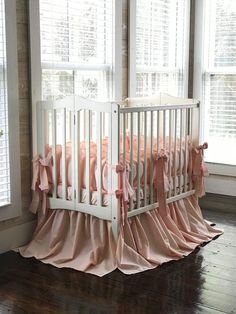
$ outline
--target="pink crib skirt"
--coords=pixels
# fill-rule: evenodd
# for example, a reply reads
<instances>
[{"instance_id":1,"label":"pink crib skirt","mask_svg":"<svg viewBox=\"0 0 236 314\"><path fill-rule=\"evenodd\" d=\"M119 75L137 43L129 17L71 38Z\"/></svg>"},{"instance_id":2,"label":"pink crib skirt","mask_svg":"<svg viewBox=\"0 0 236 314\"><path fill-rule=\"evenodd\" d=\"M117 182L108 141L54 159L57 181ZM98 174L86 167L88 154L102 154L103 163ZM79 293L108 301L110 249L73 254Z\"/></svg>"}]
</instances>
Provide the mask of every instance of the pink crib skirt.
<instances>
[{"instance_id":1,"label":"pink crib skirt","mask_svg":"<svg viewBox=\"0 0 236 314\"><path fill-rule=\"evenodd\" d=\"M126 274L131 274L154 268L168 261L181 259L191 253L196 247L205 242L211 241L215 237L223 233L222 231L212 227L208 222L204 220L196 198L194 196L169 204L165 215L161 214L158 208L129 219L123 227L121 224L121 231L116 245L112 235L111 223L86 214L67 210L55 210L47 209L44 211L40 210L38 214L38 224L33 236L32 241L26 246L19 249L19 252L25 257L34 257L45 263L48 263L60 268L67 267L101 276L105 275L117 268Z\"/></svg>"}]
</instances>

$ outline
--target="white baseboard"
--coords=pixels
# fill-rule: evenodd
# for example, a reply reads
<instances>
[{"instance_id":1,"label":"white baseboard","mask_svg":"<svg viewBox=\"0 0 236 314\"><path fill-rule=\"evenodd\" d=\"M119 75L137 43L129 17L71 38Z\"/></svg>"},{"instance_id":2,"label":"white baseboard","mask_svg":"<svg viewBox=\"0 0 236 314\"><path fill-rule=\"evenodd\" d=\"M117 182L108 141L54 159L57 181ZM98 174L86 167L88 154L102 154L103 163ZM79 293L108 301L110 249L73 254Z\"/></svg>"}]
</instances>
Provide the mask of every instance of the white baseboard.
<instances>
[{"instance_id":1,"label":"white baseboard","mask_svg":"<svg viewBox=\"0 0 236 314\"><path fill-rule=\"evenodd\" d=\"M206 187L206 191L210 193L219 194L223 195L236 196L236 178L232 177L223 176L213 175L209 175L211 176L205 178Z\"/></svg>"},{"instance_id":2,"label":"white baseboard","mask_svg":"<svg viewBox=\"0 0 236 314\"><path fill-rule=\"evenodd\" d=\"M33 233L36 226L36 220L19 225L17 225L13 227L0 231L0 254L16 248L23 245L27 244L31 239Z\"/></svg>"}]
</instances>

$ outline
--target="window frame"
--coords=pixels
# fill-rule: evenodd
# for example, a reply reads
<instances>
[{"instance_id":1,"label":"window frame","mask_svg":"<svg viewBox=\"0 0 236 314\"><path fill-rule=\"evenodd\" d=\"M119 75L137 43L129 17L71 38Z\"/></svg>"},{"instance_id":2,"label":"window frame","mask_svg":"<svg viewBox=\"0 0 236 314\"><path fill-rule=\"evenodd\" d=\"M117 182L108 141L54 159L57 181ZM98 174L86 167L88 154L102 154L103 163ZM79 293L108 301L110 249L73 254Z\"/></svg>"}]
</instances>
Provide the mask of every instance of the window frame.
<instances>
[{"instance_id":1,"label":"window frame","mask_svg":"<svg viewBox=\"0 0 236 314\"><path fill-rule=\"evenodd\" d=\"M201 102L203 98L202 87L202 76L206 73L211 73L211 69L214 73L216 71L212 68L204 69L204 47L206 39L204 33L205 10L206 2L203 0L195 1L195 23L194 27L195 31L194 40L194 59L193 82L193 97L199 98ZM236 166L227 164L212 162L207 162L207 164L210 174L222 176L236 177ZM202 105L200 112L200 140L204 142L204 120L205 122L204 115L205 109ZM213 182L211 183L212 189L217 194L218 188L217 186L214 190Z\"/></svg>"},{"instance_id":2,"label":"window frame","mask_svg":"<svg viewBox=\"0 0 236 314\"><path fill-rule=\"evenodd\" d=\"M11 203L6 205L0 206L0 221L11 219L20 216L22 212L21 203L21 193L20 150L19 139L19 108L18 85L18 75L17 52L17 29L16 25L17 21L16 16L16 0L5 0L5 20L6 44L7 88L8 124L9 122L9 153L10 175Z\"/></svg>"},{"instance_id":3,"label":"window frame","mask_svg":"<svg viewBox=\"0 0 236 314\"><path fill-rule=\"evenodd\" d=\"M41 79L42 71L40 39L40 11L39 4L40 0L29 0L30 41L30 53L31 75L31 89L32 111L32 147L33 155L37 154L37 139L36 132L37 128L36 105L37 101L41 100L42 98L41 92L42 88L42 83ZM122 99L122 1L118 0L114 0L114 7L113 5L114 12L114 20L113 27L114 31L113 44L113 63L112 72L113 76L112 89L112 99L110 100L121 101ZM91 70L91 66L86 67L86 69L84 65L74 64L78 68L87 70L87 68ZM47 63L43 63L45 67L49 67ZM98 69L95 64L94 69Z\"/></svg>"},{"instance_id":4,"label":"window frame","mask_svg":"<svg viewBox=\"0 0 236 314\"><path fill-rule=\"evenodd\" d=\"M136 97L136 39L136 16L137 0L130 0L128 9L129 13L128 32L128 97ZM190 17L191 1L187 0L186 11L185 10L186 28L188 30L187 34L184 39L185 46L183 59L185 60L184 65L184 73L183 92L183 96L186 97L188 96L188 86L189 64L189 51L190 29Z\"/></svg>"}]
</instances>

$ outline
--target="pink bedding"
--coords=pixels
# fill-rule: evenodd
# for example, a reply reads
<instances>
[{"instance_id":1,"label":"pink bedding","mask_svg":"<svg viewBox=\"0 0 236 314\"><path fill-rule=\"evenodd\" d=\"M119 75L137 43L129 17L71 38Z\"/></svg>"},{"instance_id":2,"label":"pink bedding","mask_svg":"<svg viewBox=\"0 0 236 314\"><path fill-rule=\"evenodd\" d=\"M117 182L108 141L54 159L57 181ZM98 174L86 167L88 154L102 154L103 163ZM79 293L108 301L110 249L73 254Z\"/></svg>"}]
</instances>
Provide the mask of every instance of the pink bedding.
<instances>
[{"instance_id":1,"label":"pink bedding","mask_svg":"<svg viewBox=\"0 0 236 314\"><path fill-rule=\"evenodd\" d=\"M171 153L167 150L166 153L168 160L165 167L165 171L168 178L169 178L169 171L171 171L171 176L168 188L173 189L174 183L174 163L176 166L176 178L175 180L176 188L179 188L180 181L183 188L184 181L185 161L185 144L183 140L180 151L180 143L178 140L176 147L176 156L174 159L174 154L173 139ZM97 148L96 143L92 142L90 144L90 181L91 203L95 205L97 201L97 184L99 175L97 169ZM102 142L102 180L103 206L107 206L108 200L107 194L108 192L108 173L109 167L107 159L108 153L108 139L104 138ZM82 203L86 198L86 144L84 141L80 143L80 156L79 169L81 196ZM153 170L150 174L151 164L150 143L147 142L147 187L146 194L148 199L150 195L150 183L152 178L155 184L156 176L156 171L154 165L157 154L156 141L154 138L153 153ZM71 145L71 143L67 143L66 152L66 159L67 199L71 199L72 191L71 187L72 185ZM62 196L62 149L61 145L57 145L56 150L57 176L57 195L60 199ZM138 174L137 149L137 137L133 137L133 181L134 203L137 198ZM140 200L143 201L144 191L143 192L144 184L144 140L141 136L140 147L140 164L139 168L140 176ZM130 139L128 135L126 138L126 167L127 171L126 174L130 183L131 183L130 143ZM191 166L189 157L191 145L190 141L188 141L188 153L186 154L187 168L189 170ZM48 172L49 181L52 187L52 168L49 168ZM51 148L48 144L46 147L46 155L51 153ZM169 147L168 138L166 138L166 147ZM123 154L121 153L120 159L123 164ZM161 141L158 146L161 147L162 143Z\"/></svg>"}]
</instances>

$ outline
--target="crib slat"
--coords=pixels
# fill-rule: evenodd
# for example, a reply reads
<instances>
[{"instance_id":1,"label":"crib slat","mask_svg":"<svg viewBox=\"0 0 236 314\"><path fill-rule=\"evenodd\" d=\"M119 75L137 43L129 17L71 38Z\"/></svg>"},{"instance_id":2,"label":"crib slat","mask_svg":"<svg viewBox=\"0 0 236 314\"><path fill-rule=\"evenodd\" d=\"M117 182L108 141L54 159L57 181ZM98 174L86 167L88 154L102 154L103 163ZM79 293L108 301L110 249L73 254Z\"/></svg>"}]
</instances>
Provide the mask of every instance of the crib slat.
<instances>
[{"instance_id":1,"label":"crib slat","mask_svg":"<svg viewBox=\"0 0 236 314\"><path fill-rule=\"evenodd\" d=\"M144 112L144 206L148 205L147 204L147 112Z\"/></svg>"},{"instance_id":2,"label":"crib slat","mask_svg":"<svg viewBox=\"0 0 236 314\"><path fill-rule=\"evenodd\" d=\"M189 110L189 116L188 114L190 122L189 125L189 133L191 141L192 143L193 137L192 130L193 130L192 126L193 122L193 109L189 108L191 109L187 109ZM189 171L189 190L192 190L192 175ZM189 153L189 163L192 163L192 150L190 146ZM189 144L188 147L189 149L189 146L192 144Z\"/></svg>"},{"instance_id":3,"label":"crib slat","mask_svg":"<svg viewBox=\"0 0 236 314\"><path fill-rule=\"evenodd\" d=\"M85 113L86 119L86 157L86 203L89 204L90 204L90 145L91 133L90 135L91 128L90 123L91 125L91 110L86 110L86 115Z\"/></svg>"},{"instance_id":4,"label":"crib slat","mask_svg":"<svg viewBox=\"0 0 236 314\"><path fill-rule=\"evenodd\" d=\"M76 196L76 184L75 186L76 178L76 173L78 172L73 171L73 167L75 164L76 157L75 152L75 144L74 146L75 140L75 132L74 130L75 116L73 111L70 111L69 114L69 128L71 143L71 166L70 164L71 170L71 177L72 175L71 190L72 191L71 198L73 200L75 200Z\"/></svg>"},{"instance_id":5,"label":"crib slat","mask_svg":"<svg viewBox=\"0 0 236 314\"><path fill-rule=\"evenodd\" d=\"M157 154L159 151L159 139L160 141L159 136L160 135L159 128L160 127L159 120L159 111L155 112L157 113Z\"/></svg>"},{"instance_id":6,"label":"crib slat","mask_svg":"<svg viewBox=\"0 0 236 314\"><path fill-rule=\"evenodd\" d=\"M74 121L74 114L73 116L72 112L69 111L69 121L68 128L68 132L67 137L69 134L69 139L72 140L73 136L73 130L72 123L73 125L72 121Z\"/></svg>"},{"instance_id":7,"label":"crib slat","mask_svg":"<svg viewBox=\"0 0 236 314\"><path fill-rule=\"evenodd\" d=\"M138 112L137 115L138 115L137 128L138 141L137 154L137 168L138 166L137 173L138 178L137 187L137 208L140 208L140 112Z\"/></svg>"},{"instance_id":8,"label":"crib slat","mask_svg":"<svg viewBox=\"0 0 236 314\"><path fill-rule=\"evenodd\" d=\"M183 131L182 133L183 125L183 109L180 109L180 142L179 149L180 153L179 160L179 194L183 193L182 192L182 139L183 133L182 135Z\"/></svg>"},{"instance_id":9,"label":"crib slat","mask_svg":"<svg viewBox=\"0 0 236 314\"><path fill-rule=\"evenodd\" d=\"M176 108L175 113L175 120L174 127L175 125L174 132L174 176L173 180L174 192L174 197L176 194L176 182L177 168L176 170L177 166L176 163L177 157L176 159L177 155L177 113L178 113Z\"/></svg>"},{"instance_id":10,"label":"crib slat","mask_svg":"<svg viewBox=\"0 0 236 314\"><path fill-rule=\"evenodd\" d=\"M166 110L163 110L163 148L165 151L166 147Z\"/></svg>"},{"instance_id":11,"label":"crib slat","mask_svg":"<svg viewBox=\"0 0 236 314\"><path fill-rule=\"evenodd\" d=\"M123 113L123 163L125 166L126 158L126 115L127 114Z\"/></svg>"},{"instance_id":12,"label":"crib slat","mask_svg":"<svg viewBox=\"0 0 236 314\"><path fill-rule=\"evenodd\" d=\"M185 158L184 164L185 162L184 171L184 192L188 191L187 190L187 169L188 167L187 163L188 157L187 159L189 146L188 143L188 111L189 110L185 109L185 154L184 158Z\"/></svg>"},{"instance_id":13,"label":"crib slat","mask_svg":"<svg viewBox=\"0 0 236 314\"><path fill-rule=\"evenodd\" d=\"M80 138L81 134L80 123L80 111L77 111L75 115L75 138L74 142L75 148L75 183L76 199L76 203L79 203L80 201L80 192L81 194L80 185Z\"/></svg>"},{"instance_id":14,"label":"crib slat","mask_svg":"<svg viewBox=\"0 0 236 314\"><path fill-rule=\"evenodd\" d=\"M131 169L130 176L130 184L133 189L133 179L134 181L133 174L133 114L131 111L130 116L130 165ZM129 210L132 210L133 208L133 197L130 198L130 203Z\"/></svg>"},{"instance_id":15,"label":"crib slat","mask_svg":"<svg viewBox=\"0 0 236 314\"><path fill-rule=\"evenodd\" d=\"M67 198L67 190L66 173L66 111L65 107L62 111L62 198L65 199Z\"/></svg>"},{"instance_id":16,"label":"crib slat","mask_svg":"<svg viewBox=\"0 0 236 314\"><path fill-rule=\"evenodd\" d=\"M49 111L47 110L43 110L43 118L44 128L43 145L43 152L45 155L46 151L46 145L49 144Z\"/></svg>"},{"instance_id":17,"label":"crib slat","mask_svg":"<svg viewBox=\"0 0 236 314\"><path fill-rule=\"evenodd\" d=\"M111 167L112 165L112 144L114 145L114 143L112 143L112 119L109 116L107 121L108 125L108 163ZM112 205L112 193L115 191L112 191L112 172L109 168L108 175L108 190L110 193L109 197L108 198L108 205L110 209ZM118 145L119 153L119 159L120 157L121 152L120 149L120 145ZM121 129L121 124L119 127L120 132L122 132ZM121 122L122 122L121 115L120 117ZM120 163L120 160L119 161Z\"/></svg>"},{"instance_id":18,"label":"crib slat","mask_svg":"<svg viewBox=\"0 0 236 314\"><path fill-rule=\"evenodd\" d=\"M102 114L101 112L97 112L97 118L96 125L97 131L96 129L97 143L97 204L98 206L102 206Z\"/></svg>"},{"instance_id":19,"label":"crib slat","mask_svg":"<svg viewBox=\"0 0 236 314\"><path fill-rule=\"evenodd\" d=\"M54 110L52 110L52 151L53 169L53 197L57 197L57 184L58 186L57 177L57 167L56 150L56 144L57 138L56 140L57 128L56 118L57 112L54 108Z\"/></svg>"},{"instance_id":20,"label":"crib slat","mask_svg":"<svg viewBox=\"0 0 236 314\"><path fill-rule=\"evenodd\" d=\"M153 201L153 130L153 111L151 111L151 115L150 128L151 131L150 136L150 173L149 177L150 183L150 202L152 205Z\"/></svg>"},{"instance_id":21,"label":"crib slat","mask_svg":"<svg viewBox=\"0 0 236 314\"><path fill-rule=\"evenodd\" d=\"M169 110L169 167L168 165L169 169L169 178L168 178L170 183L171 183L172 171L171 167L172 161L172 110ZM168 197L171 197L171 193L172 191L171 187L170 187L168 195Z\"/></svg>"}]
</instances>

